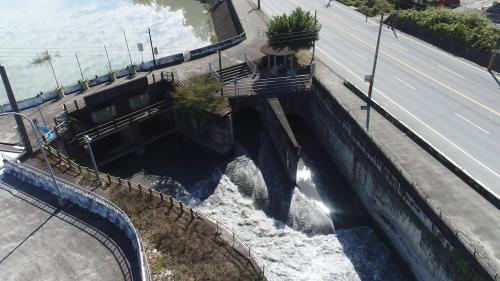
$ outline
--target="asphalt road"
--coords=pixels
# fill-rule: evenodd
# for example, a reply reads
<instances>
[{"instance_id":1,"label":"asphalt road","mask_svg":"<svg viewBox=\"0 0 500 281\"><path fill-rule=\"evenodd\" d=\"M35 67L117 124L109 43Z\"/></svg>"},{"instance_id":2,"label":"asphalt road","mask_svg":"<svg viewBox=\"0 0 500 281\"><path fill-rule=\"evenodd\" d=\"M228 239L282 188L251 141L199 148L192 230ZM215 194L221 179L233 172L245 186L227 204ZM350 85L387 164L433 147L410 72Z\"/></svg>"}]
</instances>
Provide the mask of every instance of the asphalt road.
<instances>
[{"instance_id":1,"label":"asphalt road","mask_svg":"<svg viewBox=\"0 0 500 281\"><path fill-rule=\"evenodd\" d=\"M375 100L422 137L433 145L458 165L500 197L500 78L489 73L486 69L463 59L456 57L420 40L398 31L394 32L385 26L382 32L373 96ZM378 18L365 20L365 16L335 1L328 9L323 0L263 0L261 5L265 14L272 16L289 12L298 6L312 11L316 10L322 27L316 50L317 57L334 71L367 92L368 84L363 81L366 74L371 74L378 30Z\"/></svg>"}]
</instances>

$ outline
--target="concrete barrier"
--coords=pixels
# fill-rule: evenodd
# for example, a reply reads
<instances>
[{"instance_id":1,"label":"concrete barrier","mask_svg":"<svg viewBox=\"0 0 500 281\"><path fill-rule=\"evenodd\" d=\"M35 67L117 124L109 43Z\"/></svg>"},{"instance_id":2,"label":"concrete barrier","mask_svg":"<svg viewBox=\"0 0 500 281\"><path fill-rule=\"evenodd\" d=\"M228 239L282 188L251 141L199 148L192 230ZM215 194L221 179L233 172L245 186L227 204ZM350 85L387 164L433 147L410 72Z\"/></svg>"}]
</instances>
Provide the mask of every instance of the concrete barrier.
<instances>
[{"instance_id":1,"label":"concrete barrier","mask_svg":"<svg viewBox=\"0 0 500 281\"><path fill-rule=\"evenodd\" d=\"M143 249L141 239L139 234L126 214L117 206L105 199L93 193L78 186L58 178L58 183L62 198L65 199L106 219L123 230L131 242L136 251L141 280L146 281L151 280L148 263ZM57 196L59 195L56 187L50 177L45 173L36 169L27 167L13 161L8 160L4 160L4 164L5 172L14 176L23 181L38 187L51 193Z\"/></svg>"}]
</instances>

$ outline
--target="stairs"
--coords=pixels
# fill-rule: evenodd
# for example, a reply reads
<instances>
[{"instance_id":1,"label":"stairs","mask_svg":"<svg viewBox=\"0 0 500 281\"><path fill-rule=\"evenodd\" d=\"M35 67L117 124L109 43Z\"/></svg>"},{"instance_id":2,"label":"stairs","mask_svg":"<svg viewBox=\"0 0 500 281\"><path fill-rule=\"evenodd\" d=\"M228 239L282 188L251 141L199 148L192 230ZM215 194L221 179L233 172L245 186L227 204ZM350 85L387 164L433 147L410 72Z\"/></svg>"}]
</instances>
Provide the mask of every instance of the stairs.
<instances>
[{"instance_id":1,"label":"stairs","mask_svg":"<svg viewBox=\"0 0 500 281\"><path fill-rule=\"evenodd\" d=\"M217 75L221 75L222 72L222 75L224 84L232 84L234 80L234 76L235 77L239 80L244 79L242 78L252 77L252 71L244 61L244 63L238 64L227 68L223 68L222 71L220 70L216 71Z\"/></svg>"}]
</instances>

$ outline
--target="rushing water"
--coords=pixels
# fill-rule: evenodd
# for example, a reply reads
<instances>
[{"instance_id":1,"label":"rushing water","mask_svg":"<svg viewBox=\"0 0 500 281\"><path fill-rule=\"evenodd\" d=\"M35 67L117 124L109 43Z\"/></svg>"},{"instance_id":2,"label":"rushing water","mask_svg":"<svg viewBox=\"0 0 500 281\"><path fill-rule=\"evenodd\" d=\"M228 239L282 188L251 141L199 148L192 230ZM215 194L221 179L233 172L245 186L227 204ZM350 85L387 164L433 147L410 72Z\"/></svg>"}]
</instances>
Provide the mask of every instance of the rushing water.
<instances>
[{"instance_id":1,"label":"rushing water","mask_svg":"<svg viewBox=\"0 0 500 281\"><path fill-rule=\"evenodd\" d=\"M404 274L392 254L373 230L367 226L366 218L354 195L324 152L299 122L292 122L304 152L299 168L297 186L289 184L274 149L267 136L259 126L250 127L236 118L234 123L245 130L235 130L235 135L239 141L233 156L228 159L214 158L195 145L178 136L167 139L148 148L144 156L128 156L105 168L110 172L124 176L132 176L133 180L149 184L166 193L171 194L196 209L220 221L240 235L265 262L266 266L273 274L276 280L407 280L412 278ZM137 173L138 165L144 170Z\"/></svg>"},{"instance_id":2,"label":"rushing water","mask_svg":"<svg viewBox=\"0 0 500 281\"><path fill-rule=\"evenodd\" d=\"M32 97L41 91L55 89L56 83L49 64L34 66L31 61L47 49L54 59L55 72L59 83L63 85L73 84L81 77L75 54L78 53L84 76L89 78L109 72L108 62L105 53L104 44L108 49L112 69L120 69L131 63L122 31L126 32L133 63L140 63L143 56L145 61L151 60L152 56L147 29L151 29L153 44L159 51L158 58L208 45L213 37L212 24L205 3L195 0L49 0L0 0L0 63L6 67L17 99ZM0 102L6 102L5 91L2 85L0 91ZM137 43L144 43L144 53L139 52Z\"/></svg>"}]
</instances>

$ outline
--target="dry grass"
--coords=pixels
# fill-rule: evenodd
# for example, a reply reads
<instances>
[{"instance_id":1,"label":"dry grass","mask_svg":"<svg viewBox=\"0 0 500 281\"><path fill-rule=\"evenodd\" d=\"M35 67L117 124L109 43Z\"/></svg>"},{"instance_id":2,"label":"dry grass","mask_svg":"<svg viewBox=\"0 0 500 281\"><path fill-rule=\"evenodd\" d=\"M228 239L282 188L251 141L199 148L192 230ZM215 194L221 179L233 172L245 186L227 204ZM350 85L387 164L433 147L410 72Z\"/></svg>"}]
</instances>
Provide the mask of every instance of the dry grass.
<instances>
[{"instance_id":1,"label":"dry grass","mask_svg":"<svg viewBox=\"0 0 500 281\"><path fill-rule=\"evenodd\" d=\"M94 187L93 191L113 202L127 214L140 234L154 280L184 280L188 281L203 280L228 280L233 281L262 280L258 272L249 261L224 241L214 227L205 221L192 215L187 208L182 209L175 204L171 205L166 196L164 201L135 190L129 191L128 187L116 184L112 184L100 189ZM51 161L57 175L83 186L95 186L90 176L84 173L81 174L56 161L52 157ZM37 155L26 161L30 165L45 170L41 157Z\"/></svg>"}]
</instances>

